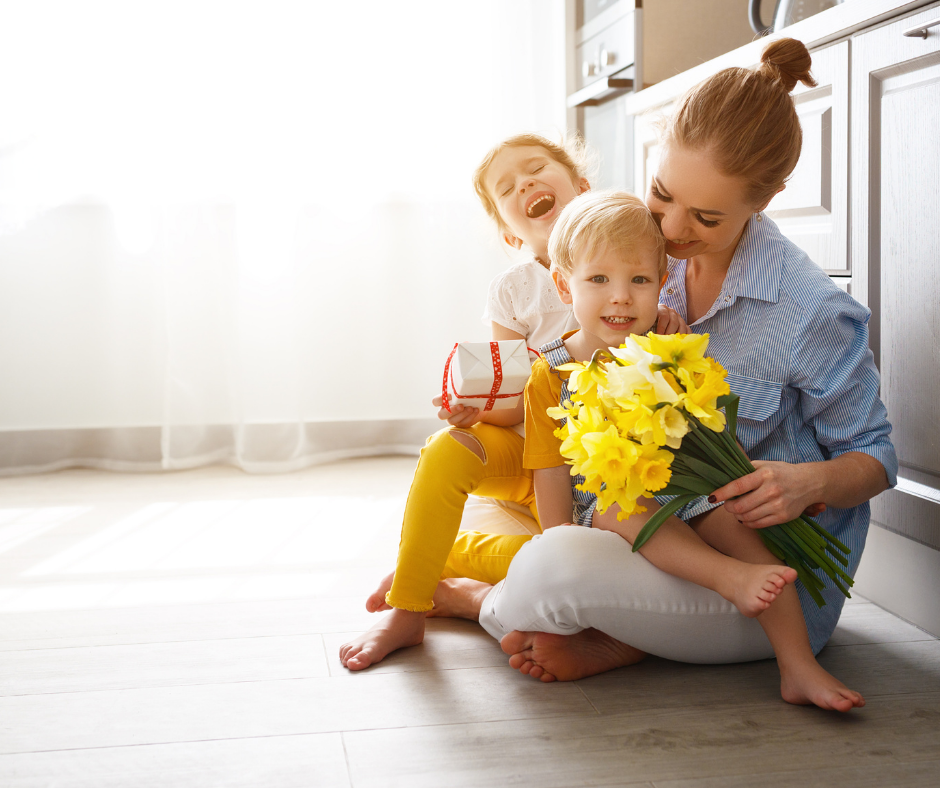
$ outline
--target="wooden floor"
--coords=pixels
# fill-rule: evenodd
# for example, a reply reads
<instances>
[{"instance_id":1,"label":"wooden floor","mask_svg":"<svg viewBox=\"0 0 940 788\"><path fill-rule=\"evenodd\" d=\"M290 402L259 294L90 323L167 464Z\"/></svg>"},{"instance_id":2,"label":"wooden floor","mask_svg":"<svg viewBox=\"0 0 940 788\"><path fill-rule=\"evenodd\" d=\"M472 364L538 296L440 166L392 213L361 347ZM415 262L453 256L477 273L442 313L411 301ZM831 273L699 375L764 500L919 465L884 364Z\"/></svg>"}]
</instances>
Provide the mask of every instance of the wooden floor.
<instances>
[{"instance_id":1,"label":"wooden floor","mask_svg":"<svg viewBox=\"0 0 940 788\"><path fill-rule=\"evenodd\" d=\"M510 670L496 642L470 622L431 620L425 645L398 653L370 671L350 675L337 662L338 645L376 620L363 610L364 597L391 565L414 458L382 458L337 464L287 476L249 476L224 467L157 476L76 471L0 480L0 787L221 786L381 786L639 786L662 788L935 786L940 784L940 641L860 599L851 601L821 663L867 696L868 706L845 717L780 701L774 662L701 668L656 660L575 683L541 684Z\"/></svg>"}]
</instances>

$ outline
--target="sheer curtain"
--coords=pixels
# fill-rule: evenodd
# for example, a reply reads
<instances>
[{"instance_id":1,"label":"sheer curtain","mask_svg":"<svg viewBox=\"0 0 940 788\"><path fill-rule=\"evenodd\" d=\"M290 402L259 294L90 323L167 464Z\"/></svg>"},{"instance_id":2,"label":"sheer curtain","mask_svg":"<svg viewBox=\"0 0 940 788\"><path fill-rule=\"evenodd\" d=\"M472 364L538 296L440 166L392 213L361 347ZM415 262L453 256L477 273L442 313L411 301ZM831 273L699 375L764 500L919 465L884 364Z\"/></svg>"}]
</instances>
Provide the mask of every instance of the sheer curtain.
<instances>
[{"instance_id":1,"label":"sheer curtain","mask_svg":"<svg viewBox=\"0 0 940 788\"><path fill-rule=\"evenodd\" d=\"M478 2L187 2L35 2L6 5L0 35L0 474L84 464L123 469L179 468L224 461L255 471L287 470L331 457L413 445L417 431L426 434L444 357L453 341L487 337L480 318L488 280L511 261L471 191L470 176L479 158L498 138L526 129L558 136L564 127L564 0L493 0Z\"/></svg>"}]
</instances>

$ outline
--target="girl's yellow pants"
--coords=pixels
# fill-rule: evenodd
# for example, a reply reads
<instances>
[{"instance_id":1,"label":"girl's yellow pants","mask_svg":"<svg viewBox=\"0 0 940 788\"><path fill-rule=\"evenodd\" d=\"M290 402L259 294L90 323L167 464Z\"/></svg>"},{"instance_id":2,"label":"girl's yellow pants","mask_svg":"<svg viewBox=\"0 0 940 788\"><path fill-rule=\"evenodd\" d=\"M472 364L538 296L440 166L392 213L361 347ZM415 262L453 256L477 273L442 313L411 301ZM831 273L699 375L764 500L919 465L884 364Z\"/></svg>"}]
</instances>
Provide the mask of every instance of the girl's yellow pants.
<instances>
[{"instance_id":1,"label":"girl's yellow pants","mask_svg":"<svg viewBox=\"0 0 940 788\"><path fill-rule=\"evenodd\" d=\"M395 576L385 601L393 607L413 611L427 611L433 607L432 598L441 576L467 577L494 584L504 578L513 556L530 539L531 535L498 535L470 532L458 533L467 496L473 494L515 502L528 506L537 520L532 473L522 468L524 439L509 428L479 423L468 429L447 428L430 437L422 450L406 504ZM464 432L477 440L486 459L482 459L452 436L452 432Z\"/></svg>"}]
</instances>

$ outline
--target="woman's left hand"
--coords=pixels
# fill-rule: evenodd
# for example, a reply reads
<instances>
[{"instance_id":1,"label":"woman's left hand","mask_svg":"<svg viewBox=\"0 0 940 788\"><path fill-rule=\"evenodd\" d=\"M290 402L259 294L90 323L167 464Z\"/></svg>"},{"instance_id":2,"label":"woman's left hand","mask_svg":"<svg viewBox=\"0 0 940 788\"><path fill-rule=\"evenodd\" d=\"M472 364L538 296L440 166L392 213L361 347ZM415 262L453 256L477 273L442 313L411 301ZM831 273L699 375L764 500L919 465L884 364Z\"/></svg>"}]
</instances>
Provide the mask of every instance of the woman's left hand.
<instances>
[{"instance_id":1,"label":"woman's left hand","mask_svg":"<svg viewBox=\"0 0 940 788\"><path fill-rule=\"evenodd\" d=\"M769 461L754 461L755 472L733 481L713 493L709 498L710 503L725 502L725 509L732 514L741 522L751 528L762 528L789 522L805 512L817 513L824 509L822 488L817 463L801 463L797 464Z\"/></svg>"}]
</instances>

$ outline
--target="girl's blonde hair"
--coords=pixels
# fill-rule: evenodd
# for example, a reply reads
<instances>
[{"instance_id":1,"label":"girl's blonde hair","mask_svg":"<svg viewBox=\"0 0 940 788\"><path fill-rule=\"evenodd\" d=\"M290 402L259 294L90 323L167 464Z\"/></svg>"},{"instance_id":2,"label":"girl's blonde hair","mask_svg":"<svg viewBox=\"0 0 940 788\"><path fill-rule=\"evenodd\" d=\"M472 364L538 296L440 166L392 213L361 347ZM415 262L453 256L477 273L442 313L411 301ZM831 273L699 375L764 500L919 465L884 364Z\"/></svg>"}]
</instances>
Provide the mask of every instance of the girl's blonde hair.
<instances>
[{"instance_id":1,"label":"girl's blonde hair","mask_svg":"<svg viewBox=\"0 0 940 788\"><path fill-rule=\"evenodd\" d=\"M743 179L746 184L746 199L750 205L762 207L783 186L797 164L802 147L802 131L790 93L798 82L811 87L817 84L810 73L811 58L804 44L796 39L784 38L771 43L763 50L760 66L755 69L731 68L719 72L690 90L681 100L673 116L663 124L661 138L664 143L675 143L696 151L708 151L715 156L718 167L728 175Z\"/></svg>"},{"instance_id":2,"label":"girl's blonde hair","mask_svg":"<svg viewBox=\"0 0 940 788\"><path fill-rule=\"evenodd\" d=\"M629 253L644 247L653 249L660 278L665 275L667 266L664 239L651 213L643 200L629 192L614 190L587 192L575 198L563 210L552 229L548 247L552 270L557 270L567 278L572 274L576 257L590 259L603 248L616 252Z\"/></svg>"},{"instance_id":3,"label":"girl's blonde hair","mask_svg":"<svg viewBox=\"0 0 940 788\"><path fill-rule=\"evenodd\" d=\"M507 230L494 202L484 186L483 181L490 166L497 155L506 148L523 147L541 147L570 173L573 183L578 184L582 178L587 178L594 165L592 153L579 135L571 135L560 143L555 143L540 135L532 133L523 133L512 136L493 147L484 157L473 174L473 186L488 215L495 221L501 231Z\"/></svg>"}]
</instances>

